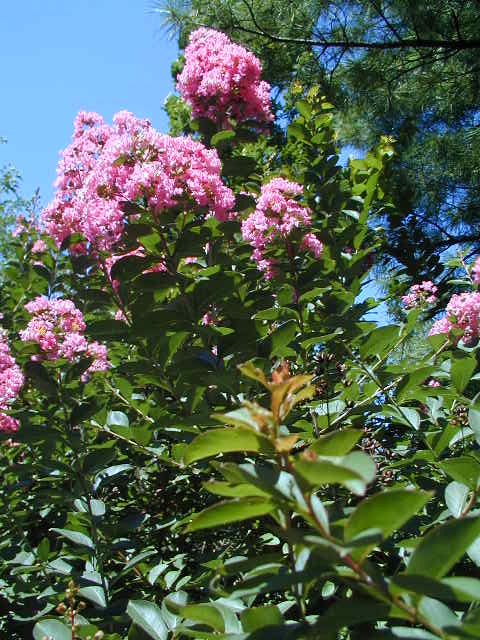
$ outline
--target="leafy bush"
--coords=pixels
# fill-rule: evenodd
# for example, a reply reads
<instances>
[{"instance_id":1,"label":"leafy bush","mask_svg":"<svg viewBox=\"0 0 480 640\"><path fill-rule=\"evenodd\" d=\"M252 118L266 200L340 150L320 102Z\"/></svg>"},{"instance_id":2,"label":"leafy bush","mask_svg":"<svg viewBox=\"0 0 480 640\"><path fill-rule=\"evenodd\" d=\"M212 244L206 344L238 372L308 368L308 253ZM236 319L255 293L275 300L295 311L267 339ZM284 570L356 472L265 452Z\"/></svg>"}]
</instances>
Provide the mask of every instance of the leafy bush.
<instances>
[{"instance_id":1,"label":"leafy bush","mask_svg":"<svg viewBox=\"0 0 480 640\"><path fill-rule=\"evenodd\" d=\"M196 121L197 140L170 139L123 112L111 128L93 113L78 118L74 143L63 155L55 201L43 215L49 233L30 227L17 230L14 257L3 266L2 312L5 374L3 379L0 515L2 525L0 618L4 637L64 640L200 638L480 638L479 600L480 520L477 503L479 477L478 326L471 276L453 284L469 303L450 305L447 321L433 332L427 354L412 362L403 348L422 319L427 300L410 304L403 323L379 326L367 316L379 303L364 296L374 258L384 248L383 230L370 224L390 207L385 169L394 151L388 138L366 157L340 168L335 144L333 107L312 92L297 104L298 119L287 130L288 142L279 149L253 121L234 122L231 117ZM468 313L468 322L452 313Z\"/></svg>"}]
</instances>

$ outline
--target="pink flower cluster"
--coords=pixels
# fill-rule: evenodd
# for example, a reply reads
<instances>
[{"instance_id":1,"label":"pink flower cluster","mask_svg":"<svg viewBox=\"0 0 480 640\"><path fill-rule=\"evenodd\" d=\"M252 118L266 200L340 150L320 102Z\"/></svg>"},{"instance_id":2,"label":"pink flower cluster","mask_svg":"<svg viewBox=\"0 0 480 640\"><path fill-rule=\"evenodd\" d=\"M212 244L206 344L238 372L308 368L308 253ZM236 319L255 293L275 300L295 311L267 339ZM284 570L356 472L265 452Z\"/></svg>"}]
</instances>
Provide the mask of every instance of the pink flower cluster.
<instances>
[{"instance_id":1,"label":"pink flower cluster","mask_svg":"<svg viewBox=\"0 0 480 640\"><path fill-rule=\"evenodd\" d=\"M448 335L454 330L459 330L463 332L463 341L470 342L479 337L480 327L480 293L476 292L468 293L454 294L450 300L446 308L446 316L434 323L428 335L446 334Z\"/></svg>"},{"instance_id":2,"label":"pink flower cluster","mask_svg":"<svg viewBox=\"0 0 480 640\"><path fill-rule=\"evenodd\" d=\"M24 383L24 377L20 369L11 355L9 346L6 340L6 335L2 332L0 335L0 431L5 432L12 432L17 431L19 425L17 420L2 412L7 410L9 405L16 399Z\"/></svg>"},{"instance_id":3,"label":"pink flower cluster","mask_svg":"<svg viewBox=\"0 0 480 640\"><path fill-rule=\"evenodd\" d=\"M296 198L303 194L303 187L296 183L280 178L275 178L263 186L255 210L242 224L242 237L254 247L252 258L257 264L258 269L265 272L266 278L270 279L276 275L275 260L264 257L267 249L279 241L289 241L289 252L293 250L293 233L300 233L300 240L299 249L310 252L317 258L321 256L323 249L323 243L312 233L304 233L305 229L312 226L311 211L297 202Z\"/></svg>"},{"instance_id":4,"label":"pink flower cluster","mask_svg":"<svg viewBox=\"0 0 480 640\"><path fill-rule=\"evenodd\" d=\"M24 305L28 312L33 316L25 330L19 332L22 341L31 341L37 343L45 355L44 360L54 360L64 358L71 362L78 356L83 355L94 358L83 379L87 379L88 375L96 371L106 371L110 366L107 357L107 351L104 346L96 342L88 343L84 335L86 326L81 312L77 309L72 301L59 299L48 299L43 295Z\"/></svg>"},{"instance_id":5,"label":"pink flower cluster","mask_svg":"<svg viewBox=\"0 0 480 640\"><path fill-rule=\"evenodd\" d=\"M476 285L480 285L480 255L475 261L474 266L473 264L471 275L472 273L472 279L474 284Z\"/></svg>"},{"instance_id":6,"label":"pink flower cluster","mask_svg":"<svg viewBox=\"0 0 480 640\"><path fill-rule=\"evenodd\" d=\"M187 210L193 207L203 207L220 220L231 219L235 200L233 194L221 181L221 164L216 150L210 150L190 138L175 138L158 133L148 121L138 119L128 112L120 112L114 118L114 126L107 126L98 114L81 112L77 116L72 144L62 153L57 172L56 195L50 205L43 211L42 218L46 230L60 245L64 239L76 232L82 234L95 250L111 251L121 240L127 220L122 206L125 201L137 202L148 207L155 219L168 208L180 206Z\"/></svg>"},{"instance_id":7,"label":"pink flower cluster","mask_svg":"<svg viewBox=\"0 0 480 640\"><path fill-rule=\"evenodd\" d=\"M31 250L32 254L40 254L44 253L48 250L48 246L47 245L43 240L39 239L34 242L34 243Z\"/></svg>"},{"instance_id":8,"label":"pink flower cluster","mask_svg":"<svg viewBox=\"0 0 480 640\"><path fill-rule=\"evenodd\" d=\"M16 225L11 234L13 238L17 238L25 234L30 237L32 234L37 234L41 232L40 226L38 221L35 217L31 215L28 217L20 213L16 220Z\"/></svg>"},{"instance_id":9,"label":"pink flower cluster","mask_svg":"<svg viewBox=\"0 0 480 640\"><path fill-rule=\"evenodd\" d=\"M202 325L207 326L213 326L215 325L216 315L216 309L212 308L211 308L204 314L201 321Z\"/></svg>"},{"instance_id":10,"label":"pink flower cluster","mask_svg":"<svg viewBox=\"0 0 480 640\"><path fill-rule=\"evenodd\" d=\"M192 106L194 118L207 118L222 126L228 126L228 119L233 118L239 123L248 120L254 120L259 123L268 123L272 121L269 83L260 80L262 70L260 62L253 54L241 46L231 42L227 35L211 29L201 28L190 34L189 44L185 50L185 66L177 78L177 88L185 101Z\"/></svg>"},{"instance_id":11,"label":"pink flower cluster","mask_svg":"<svg viewBox=\"0 0 480 640\"><path fill-rule=\"evenodd\" d=\"M424 281L420 284L412 286L408 294L402 297L402 301L406 309L420 308L428 304L434 304L437 299L436 295L438 288L430 281Z\"/></svg>"},{"instance_id":12,"label":"pink flower cluster","mask_svg":"<svg viewBox=\"0 0 480 640\"><path fill-rule=\"evenodd\" d=\"M17 218L16 222L16 226L12 232L12 237L15 238L19 237L22 233L27 233L29 230L29 226L26 219L24 215L19 215Z\"/></svg>"}]
</instances>

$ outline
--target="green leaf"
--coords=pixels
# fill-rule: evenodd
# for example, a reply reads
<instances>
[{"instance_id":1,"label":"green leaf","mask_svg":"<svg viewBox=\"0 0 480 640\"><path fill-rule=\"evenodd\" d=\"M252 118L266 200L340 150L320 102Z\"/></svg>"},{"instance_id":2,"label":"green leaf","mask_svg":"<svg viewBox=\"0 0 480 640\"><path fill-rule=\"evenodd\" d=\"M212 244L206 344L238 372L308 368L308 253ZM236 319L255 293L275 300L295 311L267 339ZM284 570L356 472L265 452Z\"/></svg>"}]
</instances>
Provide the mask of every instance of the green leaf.
<instances>
[{"instance_id":1,"label":"green leaf","mask_svg":"<svg viewBox=\"0 0 480 640\"><path fill-rule=\"evenodd\" d=\"M296 461L294 465L294 469L302 478L313 486L317 487L324 484L330 484L339 483L344 485L357 495L362 495L365 491L367 483L373 480L375 476L375 465L369 457L360 452L355 452L344 457L333 459L321 459L314 461L309 461L302 459Z\"/></svg>"},{"instance_id":2,"label":"green leaf","mask_svg":"<svg viewBox=\"0 0 480 640\"><path fill-rule=\"evenodd\" d=\"M52 618L47 618L36 623L33 630L33 636L34 640L44 640L45 637L52 638L52 640L72 640L72 631L63 624L60 620Z\"/></svg>"},{"instance_id":3,"label":"green leaf","mask_svg":"<svg viewBox=\"0 0 480 640\"><path fill-rule=\"evenodd\" d=\"M231 485L230 483L221 481L210 481L203 484L204 488L211 493L223 497L236 498L251 497L255 496L266 497L269 495L259 488L251 484L243 484Z\"/></svg>"},{"instance_id":4,"label":"green leaf","mask_svg":"<svg viewBox=\"0 0 480 640\"><path fill-rule=\"evenodd\" d=\"M388 629L377 632L372 636L372 640L438 640L438 636L422 629L399 626L395 626Z\"/></svg>"},{"instance_id":5,"label":"green leaf","mask_svg":"<svg viewBox=\"0 0 480 640\"><path fill-rule=\"evenodd\" d=\"M224 414L213 414L212 417L217 420L233 426L250 429L254 431L258 428L258 424L255 420L250 412L245 406L241 408Z\"/></svg>"},{"instance_id":6,"label":"green leaf","mask_svg":"<svg viewBox=\"0 0 480 640\"><path fill-rule=\"evenodd\" d=\"M386 405L382 409L382 413L387 416L393 418L395 422L405 425L416 430L419 429L421 420L418 411L410 407L401 407Z\"/></svg>"},{"instance_id":7,"label":"green leaf","mask_svg":"<svg viewBox=\"0 0 480 640\"><path fill-rule=\"evenodd\" d=\"M480 444L480 409L473 405L469 410L468 418L470 426L475 435L476 442Z\"/></svg>"},{"instance_id":8,"label":"green leaf","mask_svg":"<svg viewBox=\"0 0 480 640\"><path fill-rule=\"evenodd\" d=\"M410 591L423 596L424 595L449 601L464 602L472 602L480 599L480 580L473 578L455 577L439 580L424 576L399 574L392 578L393 585L403 591Z\"/></svg>"},{"instance_id":9,"label":"green leaf","mask_svg":"<svg viewBox=\"0 0 480 640\"><path fill-rule=\"evenodd\" d=\"M213 135L210 141L210 145L215 147L221 145L219 144L224 143L234 139L236 135L235 131L231 130L225 130L217 133Z\"/></svg>"},{"instance_id":10,"label":"green leaf","mask_svg":"<svg viewBox=\"0 0 480 640\"><path fill-rule=\"evenodd\" d=\"M50 544L49 540L46 537L42 539L37 548L37 556L40 561L45 562L47 561L49 556L50 550Z\"/></svg>"},{"instance_id":11,"label":"green leaf","mask_svg":"<svg viewBox=\"0 0 480 640\"><path fill-rule=\"evenodd\" d=\"M106 424L110 427L111 425L129 427L129 421L128 416L124 413L120 411L110 411L107 416Z\"/></svg>"},{"instance_id":12,"label":"green leaf","mask_svg":"<svg viewBox=\"0 0 480 640\"><path fill-rule=\"evenodd\" d=\"M406 574L416 574L439 578L445 575L463 556L480 534L480 518L467 517L461 520L448 521L428 533L420 542L415 549L406 570Z\"/></svg>"},{"instance_id":13,"label":"green leaf","mask_svg":"<svg viewBox=\"0 0 480 640\"><path fill-rule=\"evenodd\" d=\"M355 472L345 468L331 461L325 460L310 461L302 460L298 460L294 465L295 471L305 480L314 486L318 486L324 484L342 483L349 480L362 480L361 476Z\"/></svg>"},{"instance_id":14,"label":"green leaf","mask_svg":"<svg viewBox=\"0 0 480 640\"><path fill-rule=\"evenodd\" d=\"M451 630L460 625L460 621L456 614L443 603L437 600L427 596L423 596L420 600L418 606L418 610L421 616L426 620L437 627Z\"/></svg>"},{"instance_id":15,"label":"green leaf","mask_svg":"<svg viewBox=\"0 0 480 640\"><path fill-rule=\"evenodd\" d=\"M253 361L248 361L248 362L238 365L238 368L244 376L259 382L264 386L268 385L267 379L263 371L254 365Z\"/></svg>"},{"instance_id":16,"label":"green leaf","mask_svg":"<svg viewBox=\"0 0 480 640\"><path fill-rule=\"evenodd\" d=\"M357 211L349 209L342 209L342 213L343 213L357 221L359 220L360 215Z\"/></svg>"},{"instance_id":17,"label":"green leaf","mask_svg":"<svg viewBox=\"0 0 480 640\"><path fill-rule=\"evenodd\" d=\"M155 640L166 640L168 635L168 630L163 620L160 608L156 604L141 600L130 600L127 607L127 613L135 624L139 627Z\"/></svg>"},{"instance_id":18,"label":"green leaf","mask_svg":"<svg viewBox=\"0 0 480 640\"><path fill-rule=\"evenodd\" d=\"M222 174L231 177L247 177L256 170L256 163L255 158L243 156L237 156L232 158L227 158L223 161Z\"/></svg>"},{"instance_id":19,"label":"green leaf","mask_svg":"<svg viewBox=\"0 0 480 640\"><path fill-rule=\"evenodd\" d=\"M467 577L451 577L442 579L442 583L446 585L454 591L456 600L464 602L480 601L480 580L478 579Z\"/></svg>"},{"instance_id":20,"label":"green leaf","mask_svg":"<svg viewBox=\"0 0 480 640\"><path fill-rule=\"evenodd\" d=\"M399 528L419 511L432 496L424 491L412 491L404 489L395 489L377 494L362 501L349 518L345 527L345 541L350 541L359 534L370 529L380 529L383 539Z\"/></svg>"},{"instance_id":21,"label":"green leaf","mask_svg":"<svg viewBox=\"0 0 480 640\"><path fill-rule=\"evenodd\" d=\"M288 126L287 130L287 134L289 138L291 137L300 140L305 140L306 136L306 130L301 124L293 123Z\"/></svg>"},{"instance_id":22,"label":"green leaf","mask_svg":"<svg viewBox=\"0 0 480 640\"><path fill-rule=\"evenodd\" d=\"M273 445L267 437L248 428L234 427L236 428L223 428L213 429L197 436L184 452L183 459L184 464L188 465L196 461L222 453L242 451L255 452L260 452L268 454L274 453L274 449Z\"/></svg>"},{"instance_id":23,"label":"green leaf","mask_svg":"<svg viewBox=\"0 0 480 640\"><path fill-rule=\"evenodd\" d=\"M453 481L446 486L445 493L445 502L450 512L455 518L459 518L465 508L470 489L465 485L459 482Z\"/></svg>"},{"instance_id":24,"label":"green leaf","mask_svg":"<svg viewBox=\"0 0 480 640\"><path fill-rule=\"evenodd\" d=\"M89 357L85 357L87 358L82 358L67 369L64 379L64 384L69 384L80 378L87 370L93 362L93 358Z\"/></svg>"},{"instance_id":25,"label":"green leaf","mask_svg":"<svg viewBox=\"0 0 480 640\"><path fill-rule=\"evenodd\" d=\"M398 340L400 333L400 327L396 325L389 325L376 328L368 334L366 341L360 346L360 354L362 358L366 358L372 355L383 357L391 346Z\"/></svg>"},{"instance_id":26,"label":"green leaf","mask_svg":"<svg viewBox=\"0 0 480 640\"><path fill-rule=\"evenodd\" d=\"M118 339L126 337L129 333L129 329L125 322L112 319L101 320L88 324L86 330L87 335L94 338L101 339Z\"/></svg>"},{"instance_id":27,"label":"green leaf","mask_svg":"<svg viewBox=\"0 0 480 640\"><path fill-rule=\"evenodd\" d=\"M181 606L187 605L187 594L182 590L172 593L163 599L161 607L163 618L170 630L174 630L181 622L181 617L179 611Z\"/></svg>"},{"instance_id":28,"label":"green leaf","mask_svg":"<svg viewBox=\"0 0 480 640\"><path fill-rule=\"evenodd\" d=\"M179 608L180 614L185 618L208 626L219 632L225 632L225 627L224 620L219 610L212 604L200 604L187 605Z\"/></svg>"},{"instance_id":29,"label":"green leaf","mask_svg":"<svg viewBox=\"0 0 480 640\"><path fill-rule=\"evenodd\" d=\"M474 563L475 565L480 567L480 536L467 550L467 554Z\"/></svg>"},{"instance_id":30,"label":"green leaf","mask_svg":"<svg viewBox=\"0 0 480 640\"><path fill-rule=\"evenodd\" d=\"M107 604L104 591L101 586L88 586L86 587L82 587L79 591L79 595L88 600L92 602L102 608L106 608Z\"/></svg>"},{"instance_id":31,"label":"green leaf","mask_svg":"<svg viewBox=\"0 0 480 640\"><path fill-rule=\"evenodd\" d=\"M363 435L365 433L357 429L344 429L332 433L321 436L311 445L311 449L321 456L341 456L351 451L351 450Z\"/></svg>"},{"instance_id":32,"label":"green leaf","mask_svg":"<svg viewBox=\"0 0 480 640\"><path fill-rule=\"evenodd\" d=\"M110 276L112 280L116 280L125 281L143 272L149 265L149 261L144 257L133 255L128 255L116 261L113 265L110 272Z\"/></svg>"},{"instance_id":33,"label":"green leaf","mask_svg":"<svg viewBox=\"0 0 480 640\"><path fill-rule=\"evenodd\" d=\"M456 352L451 353L451 376L452 382L458 392L462 393L470 381L472 375L476 368L476 359L472 356Z\"/></svg>"},{"instance_id":34,"label":"green leaf","mask_svg":"<svg viewBox=\"0 0 480 640\"><path fill-rule=\"evenodd\" d=\"M32 265L33 270L40 276L49 282L51 280L52 276L52 275L48 268L47 268L41 263L37 262Z\"/></svg>"},{"instance_id":35,"label":"green leaf","mask_svg":"<svg viewBox=\"0 0 480 640\"><path fill-rule=\"evenodd\" d=\"M277 606L271 605L272 606L258 607L252 607L243 611L240 618L242 625L244 631L251 633L266 627L276 626L284 624L284 619Z\"/></svg>"},{"instance_id":36,"label":"green leaf","mask_svg":"<svg viewBox=\"0 0 480 640\"><path fill-rule=\"evenodd\" d=\"M272 346L270 357L283 357L292 355L295 356L296 352L287 347L296 337L298 326L296 320L288 320L288 321L281 323L275 331L271 334Z\"/></svg>"},{"instance_id":37,"label":"green leaf","mask_svg":"<svg viewBox=\"0 0 480 640\"><path fill-rule=\"evenodd\" d=\"M95 477L94 481L93 486L94 491L96 491L103 485L114 480L119 476L133 469L133 465L129 464L122 464L120 465L115 465L108 468L99 472Z\"/></svg>"},{"instance_id":38,"label":"green leaf","mask_svg":"<svg viewBox=\"0 0 480 640\"><path fill-rule=\"evenodd\" d=\"M169 565L165 562L161 562L150 570L148 576L148 580L151 585L154 585L156 581L161 574L165 572Z\"/></svg>"},{"instance_id":39,"label":"green leaf","mask_svg":"<svg viewBox=\"0 0 480 640\"><path fill-rule=\"evenodd\" d=\"M252 316L252 320L276 320L280 318L284 320L288 318L299 318L298 313L295 309L290 309L287 307L281 307L277 306L272 308L264 309L258 312Z\"/></svg>"},{"instance_id":40,"label":"green leaf","mask_svg":"<svg viewBox=\"0 0 480 640\"><path fill-rule=\"evenodd\" d=\"M74 406L73 410L72 410L70 419L72 425L79 426L84 421L91 417L97 413L101 407L100 401L96 398L90 398L89 400L80 404Z\"/></svg>"},{"instance_id":41,"label":"green leaf","mask_svg":"<svg viewBox=\"0 0 480 640\"><path fill-rule=\"evenodd\" d=\"M94 499L90 499L90 508L94 517L101 517L105 514L106 510L105 503L101 500ZM87 502L84 498L74 500L74 505L77 510L83 513L89 513L89 506Z\"/></svg>"},{"instance_id":42,"label":"green leaf","mask_svg":"<svg viewBox=\"0 0 480 640\"><path fill-rule=\"evenodd\" d=\"M72 542L79 545L84 546L90 549L94 550L95 548L94 541L86 535L80 532L67 529L55 528L49 529L66 538Z\"/></svg>"},{"instance_id":43,"label":"green leaf","mask_svg":"<svg viewBox=\"0 0 480 640\"><path fill-rule=\"evenodd\" d=\"M248 208L255 206L256 201L252 196L245 194L237 194L235 200L235 211L241 212Z\"/></svg>"},{"instance_id":44,"label":"green leaf","mask_svg":"<svg viewBox=\"0 0 480 640\"><path fill-rule=\"evenodd\" d=\"M320 498L315 494L310 495L310 504L311 510L313 514L316 519L322 526L325 531L329 533L330 529L328 513Z\"/></svg>"},{"instance_id":45,"label":"green leaf","mask_svg":"<svg viewBox=\"0 0 480 640\"><path fill-rule=\"evenodd\" d=\"M335 630L352 625L370 621L382 620L386 620L390 617L406 617L399 610L386 604L358 596L348 599L344 598L339 600L327 609L319 619L317 625L317 629L326 630Z\"/></svg>"},{"instance_id":46,"label":"green leaf","mask_svg":"<svg viewBox=\"0 0 480 640\"><path fill-rule=\"evenodd\" d=\"M110 440L99 446L91 447L90 451L83 460L82 469L83 472L89 474L93 474L103 469L115 459L117 452L114 448L116 444L114 440Z\"/></svg>"},{"instance_id":47,"label":"green leaf","mask_svg":"<svg viewBox=\"0 0 480 640\"><path fill-rule=\"evenodd\" d=\"M371 456L359 451L354 451L341 458L343 466L353 470L361 476L362 481L365 485L371 483L375 479L376 473L376 466L374 461ZM345 486L355 493L363 495L365 489L362 484L355 481L345 483Z\"/></svg>"},{"instance_id":48,"label":"green leaf","mask_svg":"<svg viewBox=\"0 0 480 640\"><path fill-rule=\"evenodd\" d=\"M438 464L443 471L453 479L468 486L470 489L475 490L477 487L478 481L480 477L480 464L477 459L471 456L459 456L461 457L448 459Z\"/></svg>"},{"instance_id":49,"label":"green leaf","mask_svg":"<svg viewBox=\"0 0 480 640\"><path fill-rule=\"evenodd\" d=\"M30 361L25 364L24 369L26 375L39 390L46 395L54 397L58 392L56 384L42 364Z\"/></svg>"},{"instance_id":50,"label":"green leaf","mask_svg":"<svg viewBox=\"0 0 480 640\"><path fill-rule=\"evenodd\" d=\"M216 504L200 512L193 520L186 530L188 532L209 528L222 527L231 523L242 521L268 514L274 509L274 505L265 499L253 497L221 502Z\"/></svg>"},{"instance_id":51,"label":"green leaf","mask_svg":"<svg viewBox=\"0 0 480 640\"><path fill-rule=\"evenodd\" d=\"M400 404L409 399L414 399L419 390L419 386L430 376L435 369L435 367L432 366L428 367L423 367L411 372L403 378L402 382L398 385L396 394L397 400Z\"/></svg>"},{"instance_id":52,"label":"green leaf","mask_svg":"<svg viewBox=\"0 0 480 640\"><path fill-rule=\"evenodd\" d=\"M312 113L312 105L307 102L303 100L299 100L295 102L295 107L298 112L302 116L307 120L311 117Z\"/></svg>"}]
</instances>

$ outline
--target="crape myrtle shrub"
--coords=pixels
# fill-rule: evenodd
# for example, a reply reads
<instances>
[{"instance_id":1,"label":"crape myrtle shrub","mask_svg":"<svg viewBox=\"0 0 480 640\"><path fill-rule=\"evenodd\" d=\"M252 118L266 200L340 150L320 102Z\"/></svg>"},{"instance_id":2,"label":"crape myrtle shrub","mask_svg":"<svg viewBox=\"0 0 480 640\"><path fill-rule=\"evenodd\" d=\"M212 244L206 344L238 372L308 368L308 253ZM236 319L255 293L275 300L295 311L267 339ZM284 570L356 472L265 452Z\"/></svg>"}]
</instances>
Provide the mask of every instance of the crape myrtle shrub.
<instances>
[{"instance_id":1,"label":"crape myrtle shrub","mask_svg":"<svg viewBox=\"0 0 480 640\"><path fill-rule=\"evenodd\" d=\"M432 282L418 282L405 297L404 323L377 327L367 316L377 303L362 294L375 258L383 249L383 232L369 223L390 206L384 171L394 151L388 138L364 158L340 168L335 144L333 107L312 91L296 102L297 115L280 153L268 139L272 112L255 57L217 33L201 31L192 38L178 88L195 111L195 138L174 138L157 133L150 124L122 111L109 126L96 114L78 114L72 144L61 154L54 201L43 211L41 227L22 219L12 238L15 257L2 266L0 365L1 490L0 615L2 637L65 640L201 638L478 638L480 634L480 517L478 509L480 415L477 356L480 311L477 264L468 267L445 300ZM446 308L433 327L423 359L402 359L402 346L434 304ZM216 55L205 56L205 38Z\"/></svg>"}]
</instances>

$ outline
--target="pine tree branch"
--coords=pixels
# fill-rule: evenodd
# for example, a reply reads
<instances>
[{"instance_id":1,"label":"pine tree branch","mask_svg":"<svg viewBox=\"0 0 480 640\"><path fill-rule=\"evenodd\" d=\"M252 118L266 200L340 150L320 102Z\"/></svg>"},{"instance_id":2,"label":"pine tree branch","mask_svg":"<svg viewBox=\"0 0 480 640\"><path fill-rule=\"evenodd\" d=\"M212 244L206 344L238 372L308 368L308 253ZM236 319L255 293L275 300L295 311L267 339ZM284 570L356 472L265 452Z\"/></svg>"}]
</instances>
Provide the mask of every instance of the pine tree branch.
<instances>
[{"instance_id":1,"label":"pine tree branch","mask_svg":"<svg viewBox=\"0 0 480 640\"><path fill-rule=\"evenodd\" d=\"M419 49L440 49L452 51L459 51L480 48L480 39L468 39L458 38L450 40L442 39L427 39L419 37L413 38L398 38L381 42L377 41L366 41L350 40L345 30L343 32L344 38L340 40L329 40L324 37L310 39L282 36L266 31L258 22L250 3L246 0L242 0L249 14L255 29L236 23L232 25L233 29L268 39L274 42L295 44L313 47L320 47L324 50L335 48L343 49L386 50Z\"/></svg>"}]
</instances>

